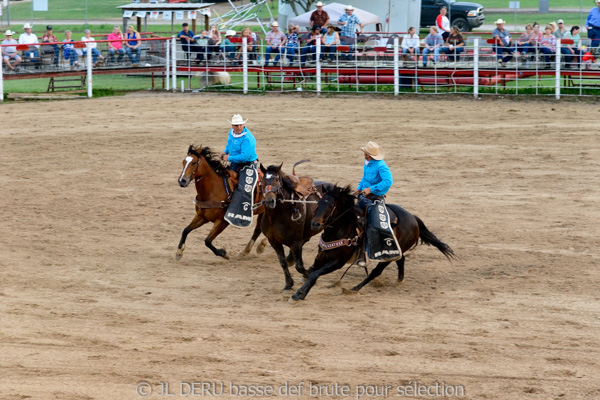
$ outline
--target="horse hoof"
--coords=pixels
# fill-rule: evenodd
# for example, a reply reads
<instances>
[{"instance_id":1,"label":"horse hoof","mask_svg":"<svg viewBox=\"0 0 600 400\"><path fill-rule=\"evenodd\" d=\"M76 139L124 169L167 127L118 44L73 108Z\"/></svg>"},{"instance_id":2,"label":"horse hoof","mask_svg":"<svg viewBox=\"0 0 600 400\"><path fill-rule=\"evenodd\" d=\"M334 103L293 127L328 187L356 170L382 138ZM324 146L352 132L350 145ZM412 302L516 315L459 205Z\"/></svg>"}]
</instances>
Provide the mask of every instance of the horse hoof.
<instances>
[{"instance_id":1,"label":"horse hoof","mask_svg":"<svg viewBox=\"0 0 600 400\"><path fill-rule=\"evenodd\" d=\"M256 253L258 254L262 254L264 252L265 248L263 246L259 245L256 249Z\"/></svg>"},{"instance_id":2,"label":"horse hoof","mask_svg":"<svg viewBox=\"0 0 600 400\"><path fill-rule=\"evenodd\" d=\"M224 258L228 260L230 259L230 258L225 249L220 249L215 252L216 255Z\"/></svg>"},{"instance_id":3,"label":"horse hoof","mask_svg":"<svg viewBox=\"0 0 600 400\"><path fill-rule=\"evenodd\" d=\"M183 246L183 247L177 250L175 259L178 261L182 258L184 249L185 249L185 246Z\"/></svg>"},{"instance_id":4,"label":"horse hoof","mask_svg":"<svg viewBox=\"0 0 600 400\"><path fill-rule=\"evenodd\" d=\"M293 298L293 296L289 298L288 301L289 304L294 305L298 304L300 301Z\"/></svg>"},{"instance_id":5,"label":"horse hoof","mask_svg":"<svg viewBox=\"0 0 600 400\"><path fill-rule=\"evenodd\" d=\"M359 294L358 290L352 289L350 289L342 288L342 293L346 295L357 295Z\"/></svg>"}]
</instances>

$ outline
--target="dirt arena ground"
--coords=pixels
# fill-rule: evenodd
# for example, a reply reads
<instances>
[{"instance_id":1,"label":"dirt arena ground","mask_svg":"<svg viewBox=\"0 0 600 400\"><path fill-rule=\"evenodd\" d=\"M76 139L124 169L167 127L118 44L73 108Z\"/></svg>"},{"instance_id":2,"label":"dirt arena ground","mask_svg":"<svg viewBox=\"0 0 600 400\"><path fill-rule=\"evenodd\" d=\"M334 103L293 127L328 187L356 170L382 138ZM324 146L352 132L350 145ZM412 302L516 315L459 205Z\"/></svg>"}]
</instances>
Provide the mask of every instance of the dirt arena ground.
<instances>
[{"instance_id":1,"label":"dirt arena ground","mask_svg":"<svg viewBox=\"0 0 600 400\"><path fill-rule=\"evenodd\" d=\"M599 129L600 105L566 102L475 101L463 98L444 99L316 98L312 96L165 95L138 94L89 100L2 105L0 176L0 376L0 399L137 399L153 390L150 399L164 398L165 381L173 398L192 397L192 383L199 398L202 383L212 384L217 395L223 382L223 398L268 398L361 398L386 397L452 398L485 399L600 399L598 352L600 341L599 199L600 173ZM331 287L342 272L323 277L304 302L293 307L282 294L283 275L272 248L241 261L216 258L203 244L208 226L190 234L182 261L173 260L180 234L193 216L193 187L182 189L176 184L187 148L191 143L223 149L231 113L241 110L258 141L258 152L264 164L284 163L288 170L294 161L309 157L313 162L299 167L301 173L340 183L357 183L362 173L362 153L356 148L373 139L383 146L396 181L387 199L413 211L462 258L452 266L436 249L421 245L407 257L405 283L398 284L394 265L358 295L343 295L340 287ZM237 255L246 243L251 231L228 228L214 243ZM364 272L353 268L341 283L348 288L362 280ZM316 253L316 238L304 248L308 266Z\"/></svg>"}]
</instances>

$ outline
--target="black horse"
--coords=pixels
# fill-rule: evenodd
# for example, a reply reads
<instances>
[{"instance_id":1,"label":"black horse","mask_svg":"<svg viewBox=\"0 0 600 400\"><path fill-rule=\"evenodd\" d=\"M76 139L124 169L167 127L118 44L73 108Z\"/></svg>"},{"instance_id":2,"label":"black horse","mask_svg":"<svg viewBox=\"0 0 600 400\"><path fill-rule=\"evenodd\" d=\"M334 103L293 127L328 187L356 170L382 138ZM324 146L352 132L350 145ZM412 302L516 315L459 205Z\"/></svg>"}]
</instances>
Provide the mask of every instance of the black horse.
<instances>
[{"instance_id":1,"label":"black horse","mask_svg":"<svg viewBox=\"0 0 600 400\"><path fill-rule=\"evenodd\" d=\"M260 226L262 231L277 254L280 263L283 269L285 277L285 284L284 291L292 289L294 282L287 267L295 263L296 270L306 278L308 278L308 273L304 267L302 256L302 247L313 236L319 233L321 229L311 229L311 220L317 207L317 202L321 196L315 192L298 194L298 191L305 191L307 183L318 192L323 191L323 186L328 184L321 182L312 183L312 178L298 178L294 175L290 175L283 172L280 165L265 168L261 163L260 167L263 174L261 185L263 191L265 210ZM286 258L284 251L284 245L290 248L290 255Z\"/></svg>"},{"instance_id":2,"label":"black horse","mask_svg":"<svg viewBox=\"0 0 600 400\"><path fill-rule=\"evenodd\" d=\"M356 259L359 248L362 244L361 222L364 212L356 206L356 199L350 186L343 187L335 186L332 189L324 192L312 219L311 226L314 232L325 228L321 238L320 248L313 265L308 270L309 276L305 283L292 297L290 301L304 300L306 296L319 277L332 272L341 268L348 262ZM431 232L427 228L420 218L410 213L398 205L388 204L387 206L392 222L392 228L403 253L416 246L419 238L425 243L434 246L450 260L455 258L453 250L446 244L442 242ZM381 273L391 262L380 262L361 283L350 290L357 292ZM404 255L396 262L398 267L398 280L402 281L404 277L404 265L405 259Z\"/></svg>"}]
</instances>

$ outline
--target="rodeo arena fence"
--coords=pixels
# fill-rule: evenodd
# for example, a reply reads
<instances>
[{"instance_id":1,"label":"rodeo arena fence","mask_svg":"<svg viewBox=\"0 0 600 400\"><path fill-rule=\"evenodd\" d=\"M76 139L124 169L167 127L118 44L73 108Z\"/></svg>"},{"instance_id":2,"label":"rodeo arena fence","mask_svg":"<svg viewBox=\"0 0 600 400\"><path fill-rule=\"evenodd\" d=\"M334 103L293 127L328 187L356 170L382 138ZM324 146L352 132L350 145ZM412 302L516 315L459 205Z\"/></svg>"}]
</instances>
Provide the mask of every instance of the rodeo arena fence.
<instances>
[{"instance_id":1,"label":"rodeo arena fence","mask_svg":"<svg viewBox=\"0 0 600 400\"><path fill-rule=\"evenodd\" d=\"M441 48L428 52L423 44L411 54L403 54L401 34L377 32L352 38L342 38L340 45L328 47L319 43L310 47L301 39L299 47L294 48L283 46L279 52L270 48L261 37L249 44L247 37L230 37L227 47L213 45L206 39L199 39L197 44L183 46L176 37L156 37L151 34L142 39L141 49L137 54L109 51L108 41L44 43L39 44L38 54L26 45L19 45L18 50L23 60L17 71L9 71L5 63L0 74L0 101L4 98L3 80L38 78L50 78L49 90L62 79L78 77L86 84L88 97L92 97L93 76L107 74L144 75L152 77L152 88L155 89L155 78L163 80L160 89L178 91L237 91L245 93L272 91L280 92L305 91L317 93L387 93L397 95L405 93L424 94L462 94L477 97L488 95L517 95L522 94L552 96L559 100L563 96L600 96L600 68L595 62L595 55L583 49L583 45L590 45L583 39L577 48L572 41L558 39L555 49L530 47L525 50L516 45L512 48L501 48L495 40L478 37L468 37L462 50ZM73 44L78 57L64 57L57 53L63 44ZM74 64L81 56L86 69ZM96 44L98 52L89 51ZM99 57L104 57L104 63L98 63Z\"/></svg>"}]
</instances>

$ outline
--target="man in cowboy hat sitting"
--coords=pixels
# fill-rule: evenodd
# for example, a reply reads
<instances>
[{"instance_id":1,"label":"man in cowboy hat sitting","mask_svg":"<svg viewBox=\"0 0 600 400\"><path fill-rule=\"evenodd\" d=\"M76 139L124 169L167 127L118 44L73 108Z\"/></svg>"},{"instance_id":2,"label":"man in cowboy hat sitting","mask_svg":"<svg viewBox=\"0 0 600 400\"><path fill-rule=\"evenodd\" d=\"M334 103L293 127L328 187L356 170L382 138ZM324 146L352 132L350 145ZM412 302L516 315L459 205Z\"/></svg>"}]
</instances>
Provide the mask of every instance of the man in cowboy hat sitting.
<instances>
[{"instance_id":1,"label":"man in cowboy hat sitting","mask_svg":"<svg viewBox=\"0 0 600 400\"><path fill-rule=\"evenodd\" d=\"M267 33L266 38L267 46L265 50L265 62L264 67L268 66L270 58L271 53L277 53L275 57L273 65L276 65L280 59L282 51L285 47L286 41L286 36L279 30L279 26L278 22L273 22L271 25L272 30Z\"/></svg>"},{"instance_id":2,"label":"man in cowboy hat sitting","mask_svg":"<svg viewBox=\"0 0 600 400\"><path fill-rule=\"evenodd\" d=\"M505 66L505 63L509 61L513 58L513 55L516 51L515 46L512 44L510 34L504 27L505 21L499 18L495 23L497 28L492 32L493 37L497 42L495 49L496 54L499 66ZM509 53L509 55L503 57L503 53Z\"/></svg>"},{"instance_id":3,"label":"man in cowboy hat sitting","mask_svg":"<svg viewBox=\"0 0 600 400\"><path fill-rule=\"evenodd\" d=\"M357 205L366 209L367 215L365 231L367 235L365 243L372 254L377 250L386 252L381 256L375 255L370 257L379 261L384 261L401 257L401 252L392 230L389 215L386 208L384 199L393 182L392 174L385 162L383 149L375 142L369 141L366 146L359 148L364 152L365 162L363 176L358 185L356 193L360 199ZM367 261L364 247L357 265L366 267ZM393 238L385 250L382 241L386 238ZM373 227L374 223L380 226ZM382 228L385 232L381 232Z\"/></svg>"},{"instance_id":4,"label":"man in cowboy hat sitting","mask_svg":"<svg viewBox=\"0 0 600 400\"><path fill-rule=\"evenodd\" d=\"M7 47L1 47L1 52L2 58L11 71L16 70L17 66L21 62L21 58L17 51L17 41L11 38L14 32L9 29L5 33L6 39L1 42L1 46L2 45ZM15 61L14 65L10 63L11 59Z\"/></svg>"},{"instance_id":5,"label":"man in cowboy hat sitting","mask_svg":"<svg viewBox=\"0 0 600 400\"><path fill-rule=\"evenodd\" d=\"M30 45L27 51L23 51L23 56L31 59L31 61L36 62L39 57L39 42L37 37L32 31L32 26L27 22L24 26L24 33L21 34L19 38L19 44L23 44Z\"/></svg>"},{"instance_id":6,"label":"man in cowboy hat sitting","mask_svg":"<svg viewBox=\"0 0 600 400\"><path fill-rule=\"evenodd\" d=\"M235 114L230 122L232 127L229 131L227 143L224 152L221 153L220 158L224 161L231 163L231 169L239 173L239 182L225 216L225 220L231 224L238 227L246 227L250 225L252 221L253 191L258 180L258 175L256 147L256 139L252 134L245 126L246 120L244 120L240 114Z\"/></svg>"}]
</instances>

